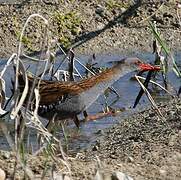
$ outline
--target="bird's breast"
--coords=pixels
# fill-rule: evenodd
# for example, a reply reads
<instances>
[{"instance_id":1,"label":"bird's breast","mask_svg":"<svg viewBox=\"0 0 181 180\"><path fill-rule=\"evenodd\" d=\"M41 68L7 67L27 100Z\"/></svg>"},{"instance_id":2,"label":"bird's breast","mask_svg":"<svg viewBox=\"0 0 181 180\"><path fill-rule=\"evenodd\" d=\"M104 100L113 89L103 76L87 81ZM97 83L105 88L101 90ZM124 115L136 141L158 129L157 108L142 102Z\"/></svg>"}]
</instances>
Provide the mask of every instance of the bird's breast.
<instances>
[{"instance_id":1,"label":"bird's breast","mask_svg":"<svg viewBox=\"0 0 181 180\"><path fill-rule=\"evenodd\" d=\"M74 116L79 114L85 109L85 105L84 101L81 96L77 95L72 95L74 96L67 96L63 102L62 101L58 102L52 106L53 107L49 109L48 108L46 112L40 113L41 116L50 118L54 116L55 114L61 119L65 119L74 117Z\"/></svg>"}]
</instances>

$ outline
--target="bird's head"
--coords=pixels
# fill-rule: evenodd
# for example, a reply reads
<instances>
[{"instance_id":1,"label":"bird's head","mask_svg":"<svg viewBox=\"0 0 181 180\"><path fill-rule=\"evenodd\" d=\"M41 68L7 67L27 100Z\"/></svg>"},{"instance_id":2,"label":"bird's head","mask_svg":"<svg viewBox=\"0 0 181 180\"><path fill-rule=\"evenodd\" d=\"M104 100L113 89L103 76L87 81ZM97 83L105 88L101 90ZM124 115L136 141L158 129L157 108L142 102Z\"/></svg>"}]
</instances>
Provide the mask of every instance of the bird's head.
<instances>
[{"instance_id":1,"label":"bird's head","mask_svg":"<svg viewBox=\"0 0 181 180\"><path fill-rule=\"evenodd\" d=\"M133 70L144 71L159 71L160 69L160 67L159 66L151 65L152 64L142 62L140 59L135 57L136 58L127 58L123 60L124 65L128 67Z\"/></svg>"}]
</instances>

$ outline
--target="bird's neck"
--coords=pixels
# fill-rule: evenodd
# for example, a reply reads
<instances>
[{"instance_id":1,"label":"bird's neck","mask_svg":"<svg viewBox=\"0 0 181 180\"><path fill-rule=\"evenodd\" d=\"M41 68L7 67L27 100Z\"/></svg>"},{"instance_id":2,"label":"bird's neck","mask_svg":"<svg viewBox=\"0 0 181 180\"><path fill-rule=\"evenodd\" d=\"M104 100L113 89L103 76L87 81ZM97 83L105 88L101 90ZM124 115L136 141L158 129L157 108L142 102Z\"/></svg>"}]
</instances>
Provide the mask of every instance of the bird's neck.
<instances>
[{"instance_id":1,"label":"bird's neck","mask_svg":"<svg viewBox=\"0 0 181 180\"><path fill-rule=\"evenodd\" d=\"M105 84L105 88L110 86L119 79L123 76L132 71L130 68L121 63L119 63L117 64L111 68L104 71L98 74L87 79L85 79L79 82L78 84L81 88L83 92L84 91L88 90L93 87L98 85L99 83L103 83Z\"/></svg>"},{"instance_id":2,"label":"bird's neck","mask_svg":"<svg viewBox=\"0 0 181 180\"><path fill-rule=\"evenodd\" d=\"M80 88L81 86L82 92L80 92L80 96L84 99L85 107L87 108L94 102L95 102L99 95L103 94L105 90L117 81L118 79L126 74L131 71L130 69L125 66L121 65L121 67L119 64L97 75L85 80L82 80L79 84Z\"/></svg>"}]
</instances>

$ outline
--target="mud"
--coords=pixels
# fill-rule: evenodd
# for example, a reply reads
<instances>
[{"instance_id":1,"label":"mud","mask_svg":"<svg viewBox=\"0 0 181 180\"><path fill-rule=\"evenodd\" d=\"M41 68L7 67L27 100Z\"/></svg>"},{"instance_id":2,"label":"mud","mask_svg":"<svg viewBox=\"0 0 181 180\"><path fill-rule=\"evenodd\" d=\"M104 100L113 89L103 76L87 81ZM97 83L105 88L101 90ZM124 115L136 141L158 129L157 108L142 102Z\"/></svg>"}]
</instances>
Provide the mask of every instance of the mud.
<instances>
[{"instance_id":1,"label":"mud","mask_svg":"<svg viewBox=\"0 0 181 180\"><path fill-rule=\"evenodd\" d=\"M57 1L32 1L18 1L13 3L1 4L0 9L1 13L0 18L0 40L1 38L0 45L1 46L0 57L7 57L17 50L18 40L23 26L27 18L34 13L38 13L44 16L49 22L49 28L52 40L57 40L62 46L67 48L74 47L75 52L79 54L108 53L118 52L125 54L131 54L138 51L141 52L152 52L152 47L153 37L149 27L148 20L153 23L155 22L159 31L171 49L175 51L180 51L180 44L181 30L180 32L181 23L180 19L181 15L181 10L175 1L138 1L134 5L132 1L122 1L118 0L112 1L91 1L77 1L57 3ZM42 35L42 30L43 26L41 21L37 18L30 23L26 31L23 41L25 45L30 51L34 50L36 51L40 50L40 43ZM58 11L61 14L57 14Z\"/></svg>"}]
</instances>

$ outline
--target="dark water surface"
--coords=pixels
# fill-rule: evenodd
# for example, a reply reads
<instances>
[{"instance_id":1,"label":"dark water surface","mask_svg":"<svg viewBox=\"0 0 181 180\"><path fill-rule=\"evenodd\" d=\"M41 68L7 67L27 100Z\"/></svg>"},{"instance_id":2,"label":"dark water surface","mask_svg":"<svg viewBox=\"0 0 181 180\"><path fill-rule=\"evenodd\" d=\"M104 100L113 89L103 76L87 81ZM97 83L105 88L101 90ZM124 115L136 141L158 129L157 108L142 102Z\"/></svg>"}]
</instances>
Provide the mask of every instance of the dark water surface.
<instances>
[{"instance_id":1,"label":"dark water surface","mask_svg":"<svg viewBox=\"0 0 181 180\"><path fill-rule=\"evenodd\" d=\"M82 123L79 130L72 124L65 127L66 132L68 141L68 149L71 151L77 151L84 148L88 147L91 143L95 142L97 137L100 136L103 131L107 128L118 123L123 119L129 115L142 110L150 106L149 102L145 96L141 98L140 102L136 109L132 108L136 97L140 89L139 84L135 81L129 79L134 76L135 72L133 72L128 74L122 78L113 85L120 97L118 100L117 96L113 93L109 93L107 100L108 105L111 105L112 108L119 109L124 109L124 111L113 117L105 117L99 120L86 122L87 123ZM124 56L112 54L110 55L97 55L95 62L97 63L97 66L111 67L115 61L119 60ZM96 102L87 110L88 114L95 114L102 111L105 106L105 100L104 96L100 96ZM177 90L181 84L180 79L176 77L176 76L173 72L169 72L169 76L168 74L170 84ZM167 100L169 96L162 91L156 91L158 92L153 92L154 96L157 101L163 101ZM139 53L134 55L149 62L153 62L154 58L154 54L144 53L141 54ZM2 132L0 130L0 149L5 149L5 150L9 149L7 142ZM11 67L4 76L7 85L11 84L11 80L14 74L13 69ZM36 147L36 134L31 133L29 140L31 145ZM90 56L85 56L81 55L76 57L84 64L90 59ZM181 68L181 52L175 54L175 58L177 63ZM74 64L81 73L85 71L83 67L82 67L77 63ZM0 60L0 71L2 69L6 60ZM57 135L62 139L62 132L61 128L57 131ZM9 129L13 129L13 122L7 122ZM10 96L11 92L10 88L7 88L7 95ZM36 66L32 65L29 69L33 72ZM162 83L162 79L158 77L158 82ZM80 115L80 119L83 117Z\"/></svg>"}]
</instances>

